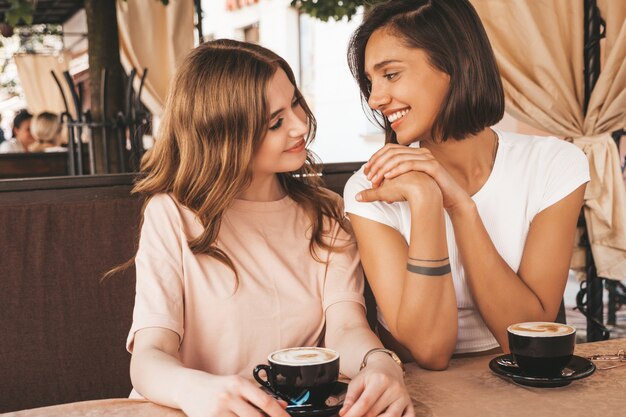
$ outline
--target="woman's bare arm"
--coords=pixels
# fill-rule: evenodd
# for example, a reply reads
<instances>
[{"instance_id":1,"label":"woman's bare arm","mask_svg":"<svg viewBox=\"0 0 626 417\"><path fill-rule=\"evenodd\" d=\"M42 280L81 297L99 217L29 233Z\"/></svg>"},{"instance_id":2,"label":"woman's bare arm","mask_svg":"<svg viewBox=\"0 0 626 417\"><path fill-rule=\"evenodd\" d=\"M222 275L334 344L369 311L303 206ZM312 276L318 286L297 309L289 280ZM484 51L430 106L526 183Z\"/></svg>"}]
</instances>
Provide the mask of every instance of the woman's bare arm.
<instances>
[{"instance_id":1,"label":"woman's bare arm","mask_svg":"<svg viewBox=\"0 0 626 417\"><path fill-rule=\"evenodd\" d=\"M466 280L475 303L483 319L504 350L508 352L508 343L506 329L510 324L525 321L554 321L558 312L566 283L573 246L576 224L583 201L585 186L584 184L566 197L536 215L530 227L518 272L513 271L498 253L473 205L449 211L466 276Z\"/></svg>"},{"instance_id":2,"label":"woman's bare arm","mask_svg":"<svg viewBox=\"0 0 626 417\"><path fill-rule=\"evenodd\" d=\"M451 273L439 276L425 276L407 270L407 263L416 263L408 258L434 260L448 257L441 193L437 185L428 175L420 173L410 173L384 182L381 187L360 193L368 200L393 201L408 201L411 211L411 232L408 246L400 233L390 227L353 214L349 215L355 232L364 269L371 287L392 335L406 347L420 366L431 369L445 369L456 345L458 313Z\"/></svg>"}]
</instances>

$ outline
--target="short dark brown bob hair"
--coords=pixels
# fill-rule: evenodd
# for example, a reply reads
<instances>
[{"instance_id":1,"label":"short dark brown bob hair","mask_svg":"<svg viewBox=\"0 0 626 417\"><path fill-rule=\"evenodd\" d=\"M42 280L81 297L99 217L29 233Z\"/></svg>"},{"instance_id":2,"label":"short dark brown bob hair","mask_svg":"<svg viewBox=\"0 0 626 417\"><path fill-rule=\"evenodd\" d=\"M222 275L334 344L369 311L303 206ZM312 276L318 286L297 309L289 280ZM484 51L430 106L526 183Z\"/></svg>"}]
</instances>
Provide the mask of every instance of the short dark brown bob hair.
<instances>
[{"instance_id":1,"label":"short dark brown bob hair","mask_svg":"<svg viewBox=\"0 0 626 417\"><path fill-rule=\"evenodd\" d=\"M444 100L431 130L432 139L438 138L443 141L452 138L459 140L478 133L488 126L492 126L502 119L504 112L504 93L494 54L483 26L478 15L468 0L391 0L376 7L370 12L351 38L348 50L348 62L352 73L358 83L365 106L370 97L371 85L365 75L364 63L366 46L371 36L376 30L384 28L404 41L408 47L420 49L426 52L433 67L450 76L449 90ZM385 143L397 143L396 136L387 120L377 111L372 111L374 118L385 130Z\"/></svg>"}]
</instances>

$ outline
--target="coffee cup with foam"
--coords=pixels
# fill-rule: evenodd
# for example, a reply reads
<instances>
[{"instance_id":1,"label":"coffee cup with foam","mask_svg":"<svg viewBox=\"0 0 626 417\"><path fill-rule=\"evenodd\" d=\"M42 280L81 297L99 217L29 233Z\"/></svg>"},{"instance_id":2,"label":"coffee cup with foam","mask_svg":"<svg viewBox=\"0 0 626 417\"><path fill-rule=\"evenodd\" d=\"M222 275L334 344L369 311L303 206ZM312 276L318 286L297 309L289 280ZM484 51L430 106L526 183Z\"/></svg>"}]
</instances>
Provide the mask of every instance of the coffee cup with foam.
<instances>
[{"instance_id":1,"label":"coffee cup with foam","mask_svg":"<svg viewBox=\"0 0 626 417\"><path fill-rule=\"evenodd\" d=\"M316 347L294 347L273 352L268 355L268 364L258 365L253 372L253 376L260 384L268 389L277 396L292 405L310 404L314 406L321 406L331 393L339 377L339 354L332 349ZM262 376L261 371L265 372L265 380Z\"/></svg>"},{"instance_id":2,"label":"coffee cup with foam","mask_svg":"<svg viewBox=\"0 0 626 417\"><path fill-rule=\"evenodd\" d=\"M509 347L516 363L523 372L529 375L543 377L559 376L561 372L571 360L574 352L576 331L574 327L565 324L549 322L526 322L511 325L507 328Z\"/></svg>"}]
</instances>

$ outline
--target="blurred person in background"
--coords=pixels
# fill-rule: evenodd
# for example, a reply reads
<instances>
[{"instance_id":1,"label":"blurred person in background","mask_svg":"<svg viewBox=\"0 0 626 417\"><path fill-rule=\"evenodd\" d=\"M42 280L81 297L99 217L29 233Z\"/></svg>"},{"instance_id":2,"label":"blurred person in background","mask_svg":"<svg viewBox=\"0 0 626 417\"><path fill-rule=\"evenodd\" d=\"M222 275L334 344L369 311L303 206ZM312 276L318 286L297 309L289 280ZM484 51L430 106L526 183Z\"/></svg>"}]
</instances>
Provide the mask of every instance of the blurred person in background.
<instances>
[{"instance_id":1,"label":"blurred person in background","mask_svg":"<svg viewBox=\"0 0 626 417\"><path fill-rule=\"evenodd\" d=\"M59 116L57 114L49 112L43 112L33 117L30 127L30 131L35 141L35 142L30 145L28 149L29 152L58 152L67 151L67 148L61 147L62 139L62 127Z\"/></svg>"},{"instance_id":2,"label":"blurred person in background","mask_svg":"<svg viewBox=\"0 0 626 417\"><path fill-rule=\"evenodd\" d=\"M24 109L17 112L13 122L12 134L12 138L1 143L0 146L0 153L21 153L28 152L28 147L36 141L31 134L30 129L31 120L33 116L25 109Z\"/></svg>"},{"instance_id":3,"label":"blurred person in background","mask_svg":"<svg viewBox=\"0 0 626 417\"><path fill-rule=\"evenodd\" d=\"M4 131L1 127L0 130L0 144L1 144L6 140L5 136ZM2 120L2 117L0 114L0 124Z\"/></svg>"}]
</instances>

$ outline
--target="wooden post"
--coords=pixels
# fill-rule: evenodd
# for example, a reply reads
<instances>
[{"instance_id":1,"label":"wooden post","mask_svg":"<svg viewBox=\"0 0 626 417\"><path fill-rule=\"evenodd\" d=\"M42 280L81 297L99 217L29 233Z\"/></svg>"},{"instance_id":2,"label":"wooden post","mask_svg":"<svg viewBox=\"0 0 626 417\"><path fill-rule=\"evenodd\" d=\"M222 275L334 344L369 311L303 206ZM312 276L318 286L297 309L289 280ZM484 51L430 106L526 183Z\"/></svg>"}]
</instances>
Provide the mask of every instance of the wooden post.
<instances>
[{"instance_id":1,"label":"wooden post","mask_svg":"<svg viewBox=\"0 0 626 417\"><path fill-rule=\"evenodd\" d=\"M116 12L116 0L84 0L84 6L87 15L89 67L91 94L91 111L92 121L96 123L101 122L111 121L123 107L123 82ZM92 129L95 153L95 169L97 174L121 171L121 158L115 137L112 133L112 129L107 129L110 137L105 138L101 129ZM106 91L102 91L101 77L103 68L106 69L107 76ZM101 107L102 95L106 95L107 110L105 115ZM107 152L109 157L108 167L104 156Z\"/></svg>"}]
</instances>

